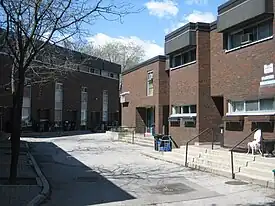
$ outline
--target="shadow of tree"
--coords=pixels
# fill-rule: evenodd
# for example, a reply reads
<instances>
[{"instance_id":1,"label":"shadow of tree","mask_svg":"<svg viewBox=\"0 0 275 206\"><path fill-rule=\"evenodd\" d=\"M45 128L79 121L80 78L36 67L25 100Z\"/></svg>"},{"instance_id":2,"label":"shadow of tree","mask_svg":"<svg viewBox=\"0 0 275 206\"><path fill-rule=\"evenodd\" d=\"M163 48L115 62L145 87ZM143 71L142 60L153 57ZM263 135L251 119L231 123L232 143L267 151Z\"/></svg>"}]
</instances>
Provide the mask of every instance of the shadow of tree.
<instances>
[{"instance_id":1,"label":"shadow of tree","mask_svg":"<svg viewBox=\"0 0 275 206\"><path fill-rule=\"evenodd\" d=\"M134 199L136 198L119 187L100 174L73 157L53 143L49 142L32 142L30 145L31 152L37 161L42 171L48 180L51 187L51 194L49 198L45 203L45 205L75 205L79 206L100 204Z\"/></svg>"}]
</instances>

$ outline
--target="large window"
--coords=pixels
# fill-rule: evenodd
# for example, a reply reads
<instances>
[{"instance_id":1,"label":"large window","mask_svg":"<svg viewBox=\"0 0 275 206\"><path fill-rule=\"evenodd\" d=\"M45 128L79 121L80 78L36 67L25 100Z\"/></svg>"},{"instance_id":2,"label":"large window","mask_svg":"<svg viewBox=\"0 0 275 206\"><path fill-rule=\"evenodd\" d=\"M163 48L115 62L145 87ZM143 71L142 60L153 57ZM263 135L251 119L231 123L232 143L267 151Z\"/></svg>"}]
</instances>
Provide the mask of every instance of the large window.
<instances>
[{"instance_id":1,"label":"large window","mask_svg":"<svg viewBox=\"0 0 275 206\"><path fill-rule=\"evenodd\" d=\"M54 120L58 126L61 126L62 119L63 103L63 84L61 83L56 83L55 86L55 111Z\"/></svg>"},{"instance_id":2,"label":"large window","mask_svg":"<svg viewBox=\"0 0 275 206\"><path fill-rule=\"evenodd\" d=\"M172 109L172 114L196 114L196 105L187 105L183 106L173 106Z\"/></svg>"},{"instance_id":3,"label":"large window","mask_svg":"<svg viewBox=\"0 0 275 206\"><path fill-rule=\"evenodd\" d=\"M248 101L231 101L229 104L229 113L251 113L264 112L268 112L275 111L275 103L273 98L269 98L271 99L252 100Z\"/></svg>"},{"instance_id":4,"label":"large window","mask_svg":"<svg viewBox=\"0 0 275 206\"><path fill-rule=\"evenodd\" d=\"M31 87L32 86L28 85L24 87L23 101L22 110L22 127L23 127L31 125L31 121L30 123L31 117Z\"/></svg>"},{"instance_id":5,"label":"large window","mask_svg":"<svg viewBox=\"0 0 275 206\"><path fill-rule=\"evenodd\" d=\"M178 54L174 55L170 58L170 68L172 68L187 64L191 62L197 61L196 60L196 49L194 49L192 50Z\"/></svg>"},{"instance_id":6,"label":"large window","mask_svg":"<svg viewBox=\"0 0 275 206\"><path fill-rule=\"evenodd\" d=\"M147 73L147 96L153 96L153 72L151 71Z\"/></svg>"},{"instance_id":7,"label":"large window","mask_svg":"<svg viewBox=\"0 0 275 206\"><path fill-rule=\"evenodd\" d=\"M87 124L87 110L88 96L87 87L82 87L81 90L81 125L84 126Z\"/></svg>"},{"instance_id":8,"label":"large window","mask_svg":"<svg viewBox=\"0 0 275 206\"><path fill-rule=\"evenodd\" d=\"M253 26L248 27L243 29L237 30L237 31L225 34L226 48L227 49L232 49L247 44L264 39L273 35L273 24L272 20L268 20Z\"/></svg>"}]
</instances>

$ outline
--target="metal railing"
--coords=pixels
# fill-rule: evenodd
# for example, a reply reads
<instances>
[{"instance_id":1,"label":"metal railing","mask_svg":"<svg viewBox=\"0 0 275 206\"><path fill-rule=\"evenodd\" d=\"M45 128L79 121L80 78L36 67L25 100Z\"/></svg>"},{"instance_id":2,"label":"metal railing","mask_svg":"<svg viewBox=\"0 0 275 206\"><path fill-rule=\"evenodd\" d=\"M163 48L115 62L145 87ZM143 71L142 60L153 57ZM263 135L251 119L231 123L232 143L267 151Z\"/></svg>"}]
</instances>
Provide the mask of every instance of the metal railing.
<instances>
[{"instance_id":1,"label":"metal railing","mask_svg":"<svg viewBox=\"0 0 275 206\"><path fill-rule=\"evenodd\" d=\"M203 134L204 134L209 131L212 131L212 143L211 147L212 145L212 151L214 148L214 140L215 142L214 133L214 129L212 128L208 128L204 130L200 133L191 139L187 141L186 145L186 149L185 154L186 152L185 157L185 167L189 166L188 165L188 147L190 142L191 142L202 135Z\"/></svg>"},{"instance_id":2,"label":"metal railing","mask_svg":"<svg viewBox=\"0 0 275 206\"><path fill-rule=\"evenodd\" d=\"M110 131L122 133L131 133L131 143L134 144L135 140L135 135L136 127L132 127L120 126L109 126L106 128Z\"/></svg>"},{"instance_id":3,"label":"metal railing","mask_svg":"<svg viewBox=\"0 0 275 206\"><path fill-rule=\"evenodd\" d=\"M236 148L251 136L257 129L254 129L252 132L239 142L233 146L230 150L231 156L231 167L232 179L235 179L234 164L234 160L233 153Z\"/></svg>"}]
</instances>

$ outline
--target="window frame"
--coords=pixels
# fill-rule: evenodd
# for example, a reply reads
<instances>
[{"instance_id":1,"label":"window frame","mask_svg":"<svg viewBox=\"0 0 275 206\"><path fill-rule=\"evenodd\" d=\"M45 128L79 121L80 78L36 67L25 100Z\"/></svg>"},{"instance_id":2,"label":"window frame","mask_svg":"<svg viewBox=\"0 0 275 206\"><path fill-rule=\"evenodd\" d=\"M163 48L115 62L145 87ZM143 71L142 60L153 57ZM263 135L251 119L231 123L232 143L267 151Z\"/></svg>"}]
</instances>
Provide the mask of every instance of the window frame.
<instances>
[{"instance_id":1,"label":"window frame","mask_svg":"<svg viewBox=\"0 0 275 206\"><path fill-rule=\"evenodd\" d=\"M251 100L235 101L228 101L228 111L226 115L259 115L264 114L262 115L270 114L274 114L275 112L275 98L266 98L264 99ZM270 100L272 99L273 101L273 109L271 110L261 110L261 101L266 100ZM257 105L258 109L256 110L247 110L247 102L251 102L249 101L257 101ZM243 110L241 111L234 111L234 106L233 104L238 102L242 102L243 104Z\"/></svg>"},{"instance_id":2,"label":"window frame","mask_svg":"<svg viewBox=\"0 0 275 206\"><path fill-rule=\"evenodd\" d=\"M266 40L264 39L269 39L273 37L274 33L273 32L273 25L274 23L273 18L269 18L264 20L263 20L249 25L243 28L234 30L234 31L229 32L222 34L225 35L226 35L226 42L226 46L225 50L228 51L235 50L239 48L245 47L250 45ZM256 27L257 33L257 40L256 40L238 45L239 46L234 47L230 46L232 45L232 39L231 41L232 36L237 34L238 33L242 32L242 35L246 33L243 32L248 29L253 29L253 31ZM259 39L259 26L264 23L265 23L269 25L269 32L272 31L270 35L266 37ZM271 25L271 29L270 27Z\"/></svg>"},{"instance_id":3,"label":"window frame","mask_svg":"<svg viewBox=\"0 0 275 206\"><path fill-rule=\"evenodd\" d=\"M147 72L146 87L146 96L153 96L154 94L154 77L152 69L151 71L149 71ZM149 80L150 75L151 77Z\"/></svg>"},{"instance_id":4,"label":"window frame","mask_svg":"<svg viewBox=\"0 0 275 206\"><path fill-rule=\"evenodd\" d=\"M182 106L177 105L173 105L172 108L172 115L183 114L197 114L197 105L181 105ZM192 113L192 111L191 107L192 107L195 106L196 110L196 113ZM188 113L184 113L184 107L188 107ZM179 113L175 112L178 110L175 108L179 108L180 112Z\"/></svg>"},{"instance_id":5,"label":"window frame","mask_svg":"<svg viewBox=\"0 0 275 206\"><path fill-rule=\"evenodd\" d=\"M178 53L171 56L170 59L171 62L169 66L170 66L170 69L173 69L189 65L196 62L197 61L196 48L191 48L193 49L189 49L189 50ZM175 62L175 58L177 57L180 56L181 58L181 64L176 66ZM188 56L188 60L186 63L185 60L184 56L186 55ZM196 54L194 56L195 59L193 61L192 56L193 56L192 53Z\"/></svg>"}]
</instances>

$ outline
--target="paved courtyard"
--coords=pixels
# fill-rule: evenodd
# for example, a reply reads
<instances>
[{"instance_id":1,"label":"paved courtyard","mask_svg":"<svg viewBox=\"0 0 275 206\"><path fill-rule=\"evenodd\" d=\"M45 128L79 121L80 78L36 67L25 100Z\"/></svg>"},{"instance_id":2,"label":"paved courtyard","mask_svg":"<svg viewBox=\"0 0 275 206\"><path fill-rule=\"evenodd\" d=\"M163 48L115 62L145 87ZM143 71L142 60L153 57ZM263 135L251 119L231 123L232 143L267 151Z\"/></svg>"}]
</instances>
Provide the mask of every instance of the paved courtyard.
<instances>
[{"instance_id":1,"label":"paved courtyard","mask_svg":"<svg viewBox=\"0 0 275 206\"><path fill-rule=\"evenodd\" d=\"M240 182L232 182L241 184L231 184L230 179L190 169L142 156L140 152L146 150L151 150L151 148L111 141L105 134L88 134L90 135L71 136L55 138L24 138L31 142L31 150L51 186L51 193L49 199L42 205L57 205L78 206L95 205L99 204L106 205L127 205L131 206L148 205L259 205L275 205L275 191L270 189L262 188L259 186L247 184Z\"/></svg>"}]
</instances>

